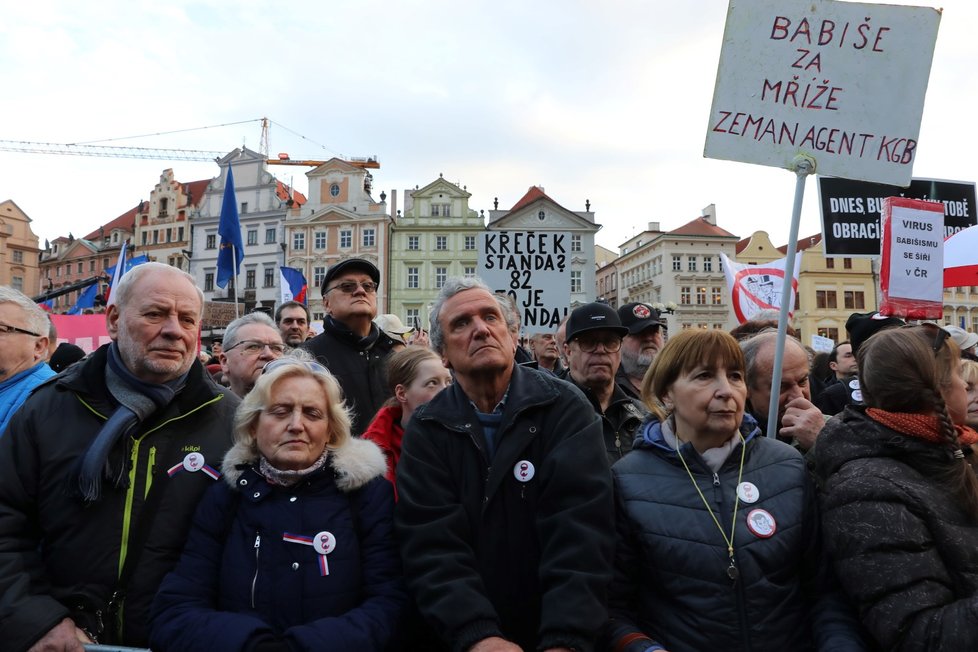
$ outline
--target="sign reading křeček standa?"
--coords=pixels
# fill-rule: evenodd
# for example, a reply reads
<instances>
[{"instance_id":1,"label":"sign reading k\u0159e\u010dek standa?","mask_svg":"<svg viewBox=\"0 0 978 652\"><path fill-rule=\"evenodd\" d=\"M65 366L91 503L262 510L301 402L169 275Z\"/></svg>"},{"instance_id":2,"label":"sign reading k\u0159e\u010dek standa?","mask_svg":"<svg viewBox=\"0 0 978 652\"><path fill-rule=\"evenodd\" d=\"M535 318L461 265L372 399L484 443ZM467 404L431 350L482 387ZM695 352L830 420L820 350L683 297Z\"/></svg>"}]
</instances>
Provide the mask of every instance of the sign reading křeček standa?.
<instances>
[{"instance_id":1,"label":"sign reading k\u0159e\u010dek standa?","mask_svg":"<svg viewBox=\"0 0 978 652\"><path fill-rule=\"evenodd\" d=\"M514 298L521 317L522 326L526 333L554 332L570 307L570 234L565 232L531 231L488 231L483 233L479 243L479 261L478 274L494 291L505 293Z\"/></svg>"},{"instance_id":2,"label":"sign reading k\u0159e\u010dek standa?","mask_svg":"<svg viewBox=\"0 0 978 652\"><path fill-rule=\"evenodd\" d=\"M974 182L952 181L914 178L908 188L883 184L835 178L819 177L818 181L825 256L876 257L880 256L881 221L885 197L900 197L937 202L943 204L944 214L943 239L955 233L978 223L978 208L976 204L976 186Z\"/></svg>"},{"instance_id":3,"label":"sign reading k\u0159e\u010dek standa?","mask_svg":"<svg viewBox=\"0 0 978 652\"><path fill-rule=\"evenodd\" d=\"M793 169L798 155L814 158L818 174L904 186L910 183L926 89L941 15L939 10L921 7L842 2L835 0L730 0L704 154L708 157Z\"/></svg>"}]
</instances>

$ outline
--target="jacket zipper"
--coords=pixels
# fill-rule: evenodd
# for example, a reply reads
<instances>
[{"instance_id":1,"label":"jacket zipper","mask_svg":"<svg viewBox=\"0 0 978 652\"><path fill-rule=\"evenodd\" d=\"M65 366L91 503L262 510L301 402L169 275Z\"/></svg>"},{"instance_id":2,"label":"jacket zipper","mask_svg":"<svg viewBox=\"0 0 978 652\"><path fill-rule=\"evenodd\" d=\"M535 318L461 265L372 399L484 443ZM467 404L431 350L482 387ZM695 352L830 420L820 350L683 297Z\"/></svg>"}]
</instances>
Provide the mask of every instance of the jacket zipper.
<instances>
[{"instance_id":1,"label":"jacket zipper","mask_svg":"<svg viewBox=\"0 0 978 652\"><path fill-rule=\"evenodd\" d=\"M256 536L254 545L255 555L255 563L256 565L251 588L251 606L254 610L256 607L256 587L259 571L260 536L260 532Z\"/></svg>"},{"instance_id":2,"label":"jacket zipper","mask_svg":"<svg viewBox=\"0 0 978 652\"><path fill-rule=\"evenodd\" d=\"M485 509L489 499L487 491L492 468L487 459L484 451L477 441L474 433L470 431L466 431L470 438L470 439L481 457L486 469L484 480L482 508Z\"/></svg>"}]
</instances>

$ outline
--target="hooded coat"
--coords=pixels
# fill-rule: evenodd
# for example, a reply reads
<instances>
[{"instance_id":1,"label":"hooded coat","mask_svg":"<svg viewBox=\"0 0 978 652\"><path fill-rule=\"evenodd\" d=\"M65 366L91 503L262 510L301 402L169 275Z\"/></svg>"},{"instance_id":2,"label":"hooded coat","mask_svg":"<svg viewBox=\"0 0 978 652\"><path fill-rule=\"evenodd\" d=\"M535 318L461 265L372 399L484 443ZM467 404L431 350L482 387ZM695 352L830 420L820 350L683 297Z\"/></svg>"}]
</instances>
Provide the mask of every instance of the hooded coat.
<instances>
[{"instance_id":1,"label":"hooded coat","mask_svg":"<svg viewBox=\"0 0 978 652\"><path fill-rule=\"evenodd\" d=\"M815 454L818 472L823 480L823 522L825 538L843 588L859 612L862 622L883 649L898 651L949 650L978 650L978 524L950 494L947 487L920 468L923 461L951 463L949 450L941 446L893 431L867 416L863 407L851 406L829 421L820 434Z\"/></svg>"},{"instance_id":2,"label":"hooded coat","mask_svg":"<svg viewBox=\"0 0 978 652\"><path fill-rule=\"evenodd\" d=\"M156 599L151 634L152 649L158 652L171 650L209 652L252 650L260 643L283 639L292 650L385 650L393 642L406 600L397 550L392 533L393 498L391 484L383 477L386 470L385 457L372 442L353 438L330 452L326 465L292 487L270 484L257 472L258 458L245 443L235 444L224 461L225 481L214 487L201 501L186 548L175 570L166 577ZM336 547L323 556L310 543L325 532L331 533Z\"/></svg>"}]
</instances>

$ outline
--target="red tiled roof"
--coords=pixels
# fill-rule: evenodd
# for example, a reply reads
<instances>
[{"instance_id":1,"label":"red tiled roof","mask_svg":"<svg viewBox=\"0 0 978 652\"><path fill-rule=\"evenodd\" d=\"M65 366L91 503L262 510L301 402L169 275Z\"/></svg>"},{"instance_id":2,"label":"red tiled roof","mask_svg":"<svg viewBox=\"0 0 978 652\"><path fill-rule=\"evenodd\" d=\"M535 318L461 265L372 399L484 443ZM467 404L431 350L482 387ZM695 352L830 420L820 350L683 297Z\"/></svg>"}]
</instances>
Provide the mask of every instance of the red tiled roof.
<instances>
[{"instance_id":1,"label":"red tiled roof","mask_svg":"<svg viewBox=\"0 0 978 652\"><path fill-rule=\"evenodd\" d=\"M118 217L101 227L101 228L107 236L113 229L123 229L131 232L136 218L137 213L142 202L140 204L127 211ZM85 240L96 240L100 235L100 228L84 236Z\"/></svg>"},{"instance_id":2,"label":"red tiled roof","mask_svg":"<svg viewBox=\"0 0 978 652\"><path fill-rule=\"evenodd\" d=\"M190 195L191 199L191 206L198 206L203 198L204 194L212 180L212 179L203 179L184 183L180 182L183 188L183 192Z\"/></svg>"},{"instance_id":3,"label":"red tiled roof","mask_svg":"<svg viewBox=\"0 0 978 652\"><path fill-rule=\"evenodd\" d=\"M736 244L735 249L736 254L739 254L745 249L752 239L752 236L741 240Z\"/></svg>"},{"instance_id":4,"label":"red tiled roof","mask_svg":"<svg viewBox=\"0 0 978 652\"><path fill-rule=\"evenodd\" d=\"M711 236L731 237L737 237L721 228L710 223L703 217L698 217L682 226L667 233L671 235Z\"/></svg>"},{"instance_id":5,"label":"red tiled roof","mask_svg":"<svg viewBox=\"0 0 978 652\"><path fill-rule=\"evenodd\" d=\"M796 252L803 251L818 244L822 239L822 233L817 233L817 234L798 240L796 244ZM777 248L780 252L786 254L787 252L787 244Z\"/></svg>"},{"instance_id":6,"label":"red tiled roof","mask_svg":"<svg viewBox=\"0 0 978 652\"><path fill-rule=\"evenodd\" d=\"M509 212L514 212L542 198L553 201L550 197L546 195L542 188L538 186L531 186L525 195L511 208Z\"/></svg>"},{"instance_id":7,"label":"red tiled roof","mask_svg":"<svg viewBox=\"0 0 978 652\"><path fill-rule=\"evenodd\" d=\"M276 179L277 185L276 190L276 194L278 198L284 201L288 200L289 196L289 186L281 181ZM308 199L300 192L293 189L292 192L292 197L296 204L300 206L304 205Z\"/></svg>"}]
</instances>

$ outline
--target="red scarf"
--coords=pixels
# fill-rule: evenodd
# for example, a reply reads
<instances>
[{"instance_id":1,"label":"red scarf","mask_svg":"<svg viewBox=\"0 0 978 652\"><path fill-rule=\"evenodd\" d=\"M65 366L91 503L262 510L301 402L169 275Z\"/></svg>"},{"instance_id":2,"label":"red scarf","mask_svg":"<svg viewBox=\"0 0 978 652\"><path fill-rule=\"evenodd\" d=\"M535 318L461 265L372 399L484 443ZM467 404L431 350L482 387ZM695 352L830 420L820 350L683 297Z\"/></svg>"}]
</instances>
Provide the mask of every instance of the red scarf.
<instances>
[{"instance_id":1,"label":"red scarf","mask_svg":"<svg viewBox=\"0 0 978 652\"><path fill-rule=\"evenodd\" d=\"M866 414L872 419L895 431L934 443L941 444L946 443L940 433L940 424L937 416L926 415L915 413L893 412L883 410L876 408L866 408ZM961 446L969 446L978 442L978 432L966 426L954 425Z\"/></svg>"}]
</instances>

